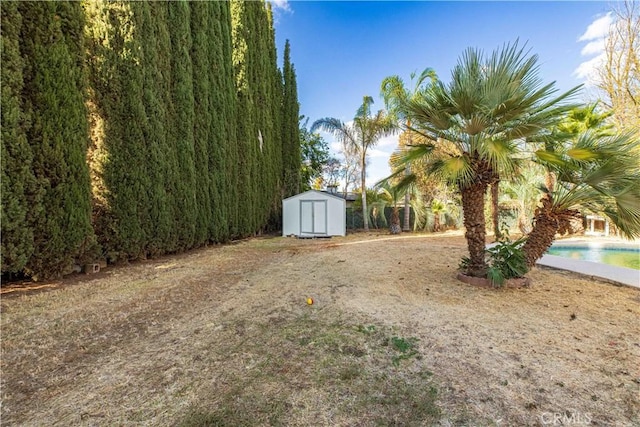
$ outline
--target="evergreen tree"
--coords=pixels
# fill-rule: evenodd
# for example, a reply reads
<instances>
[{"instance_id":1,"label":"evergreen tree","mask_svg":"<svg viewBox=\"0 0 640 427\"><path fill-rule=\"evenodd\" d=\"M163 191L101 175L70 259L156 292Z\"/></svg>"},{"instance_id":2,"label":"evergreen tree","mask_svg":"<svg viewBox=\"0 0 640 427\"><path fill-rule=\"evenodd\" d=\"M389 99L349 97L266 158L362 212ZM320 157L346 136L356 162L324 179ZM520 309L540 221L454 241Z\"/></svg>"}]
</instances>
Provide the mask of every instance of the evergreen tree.
<instances>
[{"instance_id":1,"label":"evergreen tree","mask_svg":"<svg viewBox=\"0 0 640 427\"><path fill-rule=\"evenodd\" d=\"M282 178L282 143L283 139L281 131L283 120L282 112L283 96L283 76L277 65L277 55L275 39L275 30L273 24L273 13L271 3L267 3L266 13L267 17L267 41L266 48L269 53L267 67L269 78L268 95L270 116L267 121L269 137L267 147L269 158L269 171L270 181L266 192L268 199L269 218L272 223L272 227L278 228L281 222Z\"/></svg>"},{"instance_id":2,"label":"evergreen tree","mask_svg":"<svg viewBox=\"0 0 640 427\"><path fill-rule=\"evenodd\" d=\"M235 212L234 182L235 144L235 91L233 79L229 4L220 2L187 3L111 2L96 6L95 1L86 8L93 17L88 31L92 36L92 84L95 101L92 168L95 172L94 187L99 233L111 259L122 257L134 258L187 249L213 240L222 242L231 236L230 216ZM136 198L131 190L144 187L142 197ZM137 159L134 167L123 166L133 158ZM134 216L133 227L122 219Z\"/></svg>"},{"instance_id":3,"label":"evergreen tree","mask_svg":"<svg viewBox=\"0 0 640 427\"><path fill-rule=\"evenodd\" d=\"M170 126L168 139L172 150L175 154L175 192L174 196L173 217L175 232L177 238L176 249L183 250L193 247L195 243L195 232L197 211L196 202L196 184L194 126L194 115L193 70L191 58L192 41L190 23L190 7L186 1L167 2L168 12L168 22L170 26L171 54L171 99L168 105L170 117Z\"/></svg>"},{"instance_id":4,"label":"evergreen tree","mask_svg":"<svg viewBox=\"0 0 640 427\"><path fill-rule=\"evenodd\" d=\"M144 61L143 100L146 117L143 128L145 160L151 186L146 189L149 196L149 219L143 223L148 239L146 243L146 252L152 257L174 249L172 245L175 240L173 225L173 204L174 164L175 158L167 139L167 103L169 66L170 45L166 22L166 9L162 3L150 2L140 2L140 10L142 23L140 34L141 45Z\"/></svg>"},{"instance_id":5,"label":"evergreen tree","mask_svg":"<svg viewBox=\"0 0 640 427\"><path fill-rule=\"evenodd\" d=\"M26 267L26 272L35 277L46 277L60 275L70 270L74 259L80 260L91 246L93 236L90 220L90 182L86 159L88 140L87 114L84 103L85 77L83 71L84 54L83 35L84 21L80 2L21 2L18 7L22 17L21 38L21 51L24 62L24 84L22 94L25 110L31 118L31 125L25 134L33 154L32 168L42 199L43 209L28 210L28 218L33 227L34 251Z\"/></svg>"},{"instance_id":6,"label":"evergreen tree","mask_svg":"<svg viewBox=\"0 0 640 427\"><path fill-rule=\"evenodd\" d=\"M143 99L144 73L144 58L142 54L140 30L142 23L141 2L113 2L101 0L86 3L88 44L89 57L91 137L92 141L89 159L92 172L93 202L93 225L105 255L111 261L142 258L146 256L146 245L149 229L144 225L150 222L148 189L152 186L147 169L144 127L147 121Z\"/></svg>"},{"instance_id":7,"label":"evergreen tree","mask_svg":"<svg viewBox=\"0 0 640 427\"><path fill-rule=\"evenodd\" d=\"M239 150L237 136L237 100L236 89L234 81L231 9L228 2L217 3L220 11L220 33L218 39L222 41L221 47L220 64L216 71L216 76L219 80L221 99L221 124L224 130L222 134L221 142L224 146L224 150L221 154L226 161L223 171L221 183L225 189L228 223L224 239L240 235L238 225L240 221L238 187L240 170L239 165Z\"/></svg>"},{"instance_id":8,"label":"evergreen tree","mask_svg":"<svg viewBox=\"0 0 640 427\"><path fill-rule=\"evenodd\" d=\"M239 181L241 208L243 223L241 228L244 235L264 229L269 219L279 216L282 181L282 78L277 66L275 40L271 8L263 2L253 2L231 1L234 46L233 59L238 97L238 145L241 171Z\"/></svg>"},{"instance_id":9,"label":"evergreen tree","mask_svg":"<svg viewBox=\"0 0 640 427\"><path fill-rule=\"evenodd\" d=\"M283 139L282 146L284 197L288 197L297 194L300 188L300 184L307 184L303 180L300 173L301 167L300 138L299 123L299 106L297 96L297 86L295 70L290 58L290 44L288 39L285 45L283 71L284 80L282 112L283 119L282 130L282 135Z\"/></svg>"},{"instance_id":10,"label":"evergreen tree","mask_svg":"<svg viewBox=\"0 0 640 427\"><path fill-rule=\"evenodd\" d=\"M109 261L143 258L258 232L279 215L283 175L284 76L278 71L272 10L266 2L138 2L95 0L82 3L64 2L2 3L2 257L3 271L25 271L42 276L66 272L72 261L94 256L92 225L104 255Z\"/></svg>"},{"instance_id":11,"label":"evergreen tree","mask_svg":"<svg viewBox=\"0 0 640 427\"><path fill-rule=\"evenodd\" d=\"M2 202L1 221L1 259L2 271L16 273L22 271L33 252L33 231L28 220L28 211L33 216L42 215L42 207L39 195L35 190L35 177L32 170L32 152L27 140L25 132L28 128L28 119L22 110L21 96L23 89L23 73L24 63L20 53L20 33L22 21L17 2L1 2L2 49L1 86L1 164Z\"/></svg>"},{"instance_id":12,"label":"evergreen tree","mask_svg":"<svg viewBox=\"0 0 640 427\"><path fill-rule=\"evenodd\" d=\"M207 2L189 2L191 13L191 34L192 38L191 55L192 62L194 109L197 113L194 117L193 126L195 183L196 210L195 229L195 245L201 245L207 242L210 237L209 227L213 220L212 202L210 195L210 191L212 179L209 167L210 113L212 109L210 102L210 76L213 71L210 61L208 45L213 41L209 39L209 30L213 16L210 11L214 4Z\"/></svg>"},{"instance_id":13,"label":"evergreen tree","mask_svg":"<svg viewBox=\"0 0 640 427\"><path fill-rule=\"evenodd\" d=\"M233 55L234 74L237 93L237 143L239 158L238 189L238 216L239 220L238 229L239 235L247 235L256 229L257 223L257 199L256 182L258 177L256 171L258 138L257 108L255 104L251 75L255 62L253 56L255 49L251 35L254 30L252 18L255 4L237 0L232 0L231 4Z\"/></svg>"},{"instance_id":14,"label":"evergreen tree","mask_svg":"<svg viewBox=\"0 0 640 427\"><path fill-rule=\"evenodd\" d=\"M211 239L215 241L223 241L230 238L230 229L234 228L237 220L235 204L237 200L235 192L237 168L235 128L236 124L236 100L232 62L231 19L229 3L225 2L212 2L208 4L210 9L209 42L209 55L212 60L208 74L210 90L209 131L209 171L211 175L210 197L212 201L213 217L209 227Z\"/></svg>"}]
</instances>

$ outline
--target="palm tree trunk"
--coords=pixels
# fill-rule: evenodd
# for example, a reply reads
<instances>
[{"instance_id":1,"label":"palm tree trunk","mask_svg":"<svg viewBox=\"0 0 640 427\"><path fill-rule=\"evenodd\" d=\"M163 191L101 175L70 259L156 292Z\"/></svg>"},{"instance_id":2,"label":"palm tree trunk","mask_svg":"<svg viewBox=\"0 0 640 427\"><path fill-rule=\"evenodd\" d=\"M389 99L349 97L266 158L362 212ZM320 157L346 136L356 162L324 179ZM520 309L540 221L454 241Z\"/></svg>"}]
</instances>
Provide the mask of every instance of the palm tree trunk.
<instances>
[{"instance_id":1,"label":"palm tree trunk","mask_svg":"<svg viewBox=\"0 0 640 427\"><path fill-rule=\"evenodd\" d=\"M461 189L463 212L463 223L466 229L465 236L467 242L470 258L470 262L466 274L477 277L485 277L487 268L485 261L486 228L484 210L484 200L487 184L480 182Z\"/></svg>"},{"instance_id":2,"label":"palm tree trunk","mask_svg":"<svg viewBox=\"0 0 640 427\"><path fill-rule=\"evenodd\" d=\"M407 192L404 197L404 211L403 224L402 231L406 232L411 231L410 218L411 209L410 204L410 196Z\"/></svg>"},{"instance_id":3,"label":"palm tree trunk","mask_svg":"<svg viewBox=\"0 0 640 427\"><path fill-rule=\"evenodd\" d=\"M400 234L401 232L399 213L399 208L396 206L394 206L392 212L391 221L391 225L390 230L391 234Z\"/></svg>"},{"instance_id":4,"label":"palm tree trunk","mask_svg":"<svg viewBox=\"0 0 640 427\"><path fill-rule=\"evenodd\" d=\"M548 170L547 170L545 174L545 185L550 193L551 192L552 192L555 186L556 179L554 173Z\"/></svg>"},{"instance_id":5,"label":"palm tree trunk","mask_svg":"<svg viewBox=\"0 0 640 427\"><path fill-rule=\"evenodd\" d=\"M581 215L579 211L570 209L566 209L558 211L552 208L552 200L549 195L545 195L541 200L542 206L536 209L533 228L522 248L528 267L532 268L535 264L546 252L553 242L557 233L571 221L581 219Z\"/></svg>"},{"instance_id":6,"label":"palm tree trunk","mask_svg":"<svg viewBox=\"0 0 640 427\"><path fill-rule=\"evenodd\" d=\"M552 244L559 227L559 222L553 213L551 206L551 200L549 196L544 196L541 201L542 207L537 208L535 213L533 229L529 234L525 243L522 248L528 268L532 268L535 264L544 254Z\"/></svg>"},{"instance_id":7,"label":"palm tree trunk","mask_svg":"<svg viewBox=\"0 0 640 427\"><path fill-rule=\"evenodd\" d=\"M407 190L404 197L404 218L403 231L411 231L410 222L410 195ZM411 174L410 165L411 164L407 164L405 170L405 176L409 176ZM408 136L408 145L412 145L412 135L410 130ZM411 120L407 120L407 128L410 128L411 124Z\"/></svg>"},{"instance_id":8,"label":"palm tree trunk","mask_svg":"<svg viewBox=\"0 0 640 427\"><path fill-rule=\"evenodd\" d=\"M441 227L440 224L440 213L436 212L435 214L434 212L434 218L433 231L435 232L439 232Z\"/></svg>"},{"instance_id":9,"label":"palm tree trunk","mask_svg":"<svg viewBox=\"0 0 640 427\"><path fill-rule=\"evenodd\" d=\"M493 226L494 234L494 238L496 242L502 237L499 226L499 207L498 203L499 195L499 180L497 180L491 184L491 191L492 213Z\"/></svg>"},{"instance_id":10,"label":"palm tree trunk","mask_svg":"<svg viewBox=\"0 0 640 427\"><path fill-rule=\"evenodd\" d=\"M363 221L364 229L367 233L369 230L368 211L367 206L366 189L366 185L365 181L366 177L366 156L364 152L361 159L361 191L362 205Z\"/></svg>"},{"instance_id":11,"label":"palm tree trunk","mask_svg":"<svg viewBox=\"0 0 640 427\"><path fill-rule=\"evenodd\" d=\"M518 228L522 235L527 235L532 231L531 222L530 224L531 220L524 213L524 209L519 209L518 218Z\"/></svg>"}]
</instances>

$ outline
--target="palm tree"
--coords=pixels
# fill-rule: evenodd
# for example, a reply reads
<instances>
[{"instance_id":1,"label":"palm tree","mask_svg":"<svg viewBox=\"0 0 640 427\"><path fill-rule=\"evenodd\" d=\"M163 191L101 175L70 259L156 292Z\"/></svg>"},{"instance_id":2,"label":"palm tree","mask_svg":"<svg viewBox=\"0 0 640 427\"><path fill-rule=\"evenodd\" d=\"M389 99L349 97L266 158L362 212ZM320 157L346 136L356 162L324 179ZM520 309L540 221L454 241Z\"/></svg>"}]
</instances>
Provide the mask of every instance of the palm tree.
<instances>
[{"instance_id":1,"label":"palm tree","mask_svg":"<svg viewBox=\"0 0 640 427\"><path fill-rule=\"evenodd\" d=\"M392 209L390 229L391 234L399 234L403 231L400 226L399 211L399 201L404 195L402 191L397 187L392 185L390 181L386 180L382 180L376 184L374 188L377 190L376 196L375 211L382 219L386 225L385 209L390 206Z\"/></svg>"},{"instance_id":2,"label":"palm tree","mask_svg":"<svg viewBox=\"0 0 640 427\"><path fill-rule=\"evenodd\" d=\"M326 118L320 119L314 122L311 128L311 132L322 130L331 133L338 138L341 143L356 150L359 155L361 178L361 190L364 227L365 231L369 231L369 225L367 211L366 186L366 162L367 150L371 147L375 145L380 138L391 135L396 131L396 127L391 117L386 114L383 110L379 110L375 115L372 115L371 106L374 102L372 97L364 96L362 104L357 111L352 123L347 124L338 119L332 118Z\"/></svg>"},{"instance_id":3,"label":"palm tree","mask_svg":"<svg viewBox=\"0 0 640 427\"><path fill-rule=\"evenodd\" d=\"M431 83L437 81L437 76L432 68L427 68L421 74L415 82L413 90L409 91L406 87L403 80L397 75L386 77L381 84L381 96L383 97L388 113L398 122L403 121L406 129L411 128L411 118L404 113L401 106L403 102L416 96L422 90L424 90L423 85L428 81ZM404 221L402 231L410 231L410 194L407 190L404 197ZM405 177L411 174L411 164L405 165ZM412 81L416 78L415 72L410 75ZM408 132L409 138L408 144L411 145L411 132Z\"/></svg>"},{"instance_id":4,"label":"palm tree","mask_svg":"<svg viewBox=\"0 0 640 427\"><path fill-rule=\"evenodd\" d=\"M602 213L608 217L627 238L640 237L640 163L637 155L640 145L638 138L631 133L607 136L590 129L568 143L556 147L552 150L542 149L535 153L537 161L554 173L557 178L553 191L546 191L535 212L533 229L523 247L527 264L530 269L552 244L556 233L572 219L580 217L579 207Z\"/></svg>"},{"instance_id":5,"label":"palm tree","mask_svg":"<svg viewBox=\"0 0 640 427\"><path fill-rule=\"evenodd\" d=\"M578 87L557 96L554 83L543 85L538 75L537 57L519 48L517 42L512 45L508 44L485 58L482 52L471 48L466 50L453 70L450 83L446 85L440 81L435 82L412 98L401 102L401 108L413 121L415 130L426 136L427 142L410 148L397 157L405 164L419 158L427 159L429 166L429 172L456 185L461 194L469 255L466 274L479 277L486 276L485 247L486 229L484 213L485 194L488 186L503 176L515 175L524 156L524 141L530 137L548 133L572 106L564 102L578 91ZM448 147L444 155L433 156L435 146L444 144Z\"/></svg>"},{"instance_id":6,"label":"palm tree","mask_svg":"<svg viewBox=\"0 0 640 427\"><path fill-rule=\"evenodd\" d=\"M523 235L531 232L531 222L540 197L540 188L549 193L555 186L555 175L552 170L538 166L527 165L512 180L504 180L500 182L504 188L504 196L497 200L496 189L491 185L493 209L494 213L501 209L506 209L516 211L518 215L517 222L518 227ZM533 137L528 142L542 147L547 151L553 152L560 146L581 133L592 130L601 136L613 135L613 127L607 120L611 113L598 111L598 103L572 108L555 128L551 134L542 135L542 140L537 143ZM575 218L571 227L567 221L562 223L568 226L558 230L562 234L563 229L575 232L575 223L581 226L582 222L579 218ZM498 229L497 215L493 216L494 229ZM539 181L539 176L544 176L544 184ZM498 235L495 240L500 240Z\"/></svg>"},{"instance_id":7,"label":"palm tree","mask_svg":"<svg viewBox=\"0 0 640 427\"><path fill-rule=\"evenodd\" d=\"M376 229L379 229L381 225L386 227L387 223L385 212L386 207L389 206L389 202L383 193L376 189L367 189L367 210L370 226ZM360 196L354 203L354 209L362 206L362 199Z\"/></svg>"},{"instance_id":8,"label":"palm tree","mask_svg":"<svg viewBox=\"0 0 640 427\"><path fill-rule=\"evenodd\" d=\"M604 136L613 134L613 125L606 120L612 116L612 112L598 112L598 102L589 105L579 106L571 109L557 126L551 135L544 135L541 142L545 150L552 152L560 145L582 133L591 130L596 131L598 135ZM555 186L555 175L551 170L547 169L545 176L545 186L550 192Z\"/></svg>"},{"instance_id":9,"label":"palm tree","mask_svg":"<svg viewBox=\"0 0 640 427\"><path fill-rule=\"evenodd\" d=\"M490 185L491 202L492 212L492 222L494 234L494 241L498 241L502 238L499 226L499 194L500 192L499 187L500 181L497 177Z\"/></svg>"},{"instance_id":10,"label":"palm tree","mask_svg":"<svg viewBox=\"0 0 640 427\"><path fill-rule=\"evenodd\" d=\"M540 188L544 185L541 178L544 174L544 168L536 164L532 164L527 167L522 169L521 173L515 179L503 181L503 192L499 202L499 206L501 210L509 209L516 212L517 216L517 226L521 234L525 235L531 232L532 227L531 222L540 197Z\"/></svg>"},{"instance_id":11,"label":"palm tree","mask_svg":"<svg viewBox=\"0 0 640 427\"><path fill-rule=\"evenodd\" d=\"M598 111L598 103L596 103L575 108L569 111L566 117L558 126L558 130L567 134L576 135L591 130L595 130L600 135L613 135L613 124L606 120L614 114L610 111L602 112Z\"/></svg>"},{"instance_id":12,"label":"palm tree","mask_svg":"<svg viewBox=\"0 0 640 427\"><path fill-rule=\"evenodd\" d=\"M431 205L431 211L434 215L433 231L436 232L440 231L441 227L440 216L446 212L446 205L441 201L437 199L433 199Z\"/></svg>"}]
</instances>

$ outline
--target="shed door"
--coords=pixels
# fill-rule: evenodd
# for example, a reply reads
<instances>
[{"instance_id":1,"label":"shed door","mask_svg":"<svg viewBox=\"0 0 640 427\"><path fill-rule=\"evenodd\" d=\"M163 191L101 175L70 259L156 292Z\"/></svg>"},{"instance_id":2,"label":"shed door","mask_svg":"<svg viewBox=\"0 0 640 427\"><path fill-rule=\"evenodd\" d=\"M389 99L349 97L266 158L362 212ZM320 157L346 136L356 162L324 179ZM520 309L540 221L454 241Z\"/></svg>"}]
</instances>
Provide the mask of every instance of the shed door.
<instances>
[{"instance_id":1,"label":"shed door","mask_svg":"<svg viewBox=\"0 0 640 427\"><path fill-rule=\"evenodd\" d=\"M300 214L301 233L310 234L327 234L327 205L326 201L304 200L300 202L301 209Z\"/></svg>"}]
</instances>

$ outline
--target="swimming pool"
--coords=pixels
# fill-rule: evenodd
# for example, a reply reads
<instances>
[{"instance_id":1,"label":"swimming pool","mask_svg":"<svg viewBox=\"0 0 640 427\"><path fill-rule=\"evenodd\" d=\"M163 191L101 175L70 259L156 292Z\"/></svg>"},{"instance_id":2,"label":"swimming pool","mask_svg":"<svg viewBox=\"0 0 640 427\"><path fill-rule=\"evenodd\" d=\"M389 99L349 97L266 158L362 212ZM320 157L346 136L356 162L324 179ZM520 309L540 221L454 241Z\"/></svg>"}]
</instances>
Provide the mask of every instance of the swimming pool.
<instances>
[{"instance_id":1,"label":"swimming pool","mask_svg":"<svg viewBox=\"0 0 640 427\"><path fill-rule=\"evenodd\" d=\"M582 244L555 244L546 252L551 255L578 260L587 261L640 270L640 247L619 247L607 245L594 245L593 243L588 245Z\"/></svg>"},{"instance_id":2,"label":"swimming pool","mask_svg":"<svg viewBox=\"0 0 640 427\"><path fill-rule=\"evenodd\" d=\"M584 276L598 278L615 283L640 288L640 270L636 268L607 264L602 261L587 261L576 257L590 255L596 256L595 254L605 249L603 258L609 262L613 259L620 260L615 256L611 257L607 250L623 250L623 259L631 258L631 264L640 257L640 242L616 239L602 240L580 239L568 239L555 242L550 250L561 249L567 249L563 256L554 255L548 252L536 263L541 266L576 272Z\"/></svg>"}]
</instances>

